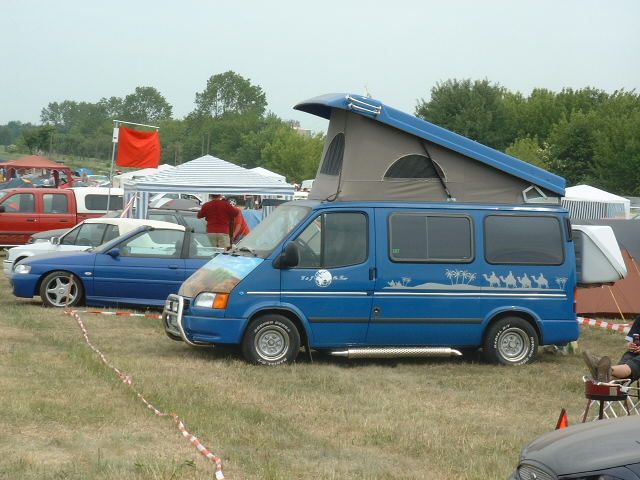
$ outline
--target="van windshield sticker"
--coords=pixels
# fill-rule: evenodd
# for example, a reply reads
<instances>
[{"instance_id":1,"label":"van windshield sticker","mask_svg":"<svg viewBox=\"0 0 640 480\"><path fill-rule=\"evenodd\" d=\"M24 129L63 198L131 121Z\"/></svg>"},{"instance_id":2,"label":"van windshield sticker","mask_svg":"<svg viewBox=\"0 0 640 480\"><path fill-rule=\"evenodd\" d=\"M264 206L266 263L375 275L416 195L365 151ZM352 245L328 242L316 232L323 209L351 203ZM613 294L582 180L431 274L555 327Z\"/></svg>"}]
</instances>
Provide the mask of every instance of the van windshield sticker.
<instances>
[{"instance_id":1,"label":"van windshield sticker","mask_svg":"<svg viewBox=\"0 0 640 480\"><path fill-rule=\"evenodd\" d=\"M547 279L542 272L538 274L530 273L514 274L511 270L502 274L492 271L490 275L483 273L481 277L476 273L467 270L453 269L445 269L444 274L449 283L428 282L415 285L410 285L413 279L406 276L398 280L387 281L386 289L397 289L462 290L511 290L530 291L535 290L564 291L568 278L564 276L557 276L552 280ZM486 283L485 285L473 283L477 280Z\"/></svg>"}]
</instances>

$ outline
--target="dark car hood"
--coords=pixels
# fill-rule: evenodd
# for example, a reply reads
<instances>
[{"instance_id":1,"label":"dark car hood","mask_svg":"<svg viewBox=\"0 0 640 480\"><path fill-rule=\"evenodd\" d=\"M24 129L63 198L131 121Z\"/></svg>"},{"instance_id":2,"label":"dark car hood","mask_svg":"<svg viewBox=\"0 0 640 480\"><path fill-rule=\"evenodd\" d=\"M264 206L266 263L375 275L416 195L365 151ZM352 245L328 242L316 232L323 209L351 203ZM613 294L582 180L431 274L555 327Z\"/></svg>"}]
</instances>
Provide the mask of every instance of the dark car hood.
<instances>
[{"instance_id":1,"label":"dark car hood","mask_svg":"<svg viewBox=\"0 0 640 480\"><path fill-rule=\"evenodd\" d=\"M94 261L95 252L89 251L72 251L70 252L61 252L49 253L40 255L40 254L22 261L21 264L29 264L33 266L44 265L67 265L70 267L80 265L93 265Z\"/></svg>"},{"instance_id":2,"label":"dark car hood","mask_svg":"<svg viewBox=\"0 0 640 480\"><path fill-rule=\"evenodd\" d=\"M586 472L607 468L632 464L640 462L640 416L630 416L609 420L602 420L581 424L564 429L556 430L538 438L522 450L521 461L528 460L533 460L541 463L552 469L557 475L563 475Z\"/></svg>"}]
</instances>

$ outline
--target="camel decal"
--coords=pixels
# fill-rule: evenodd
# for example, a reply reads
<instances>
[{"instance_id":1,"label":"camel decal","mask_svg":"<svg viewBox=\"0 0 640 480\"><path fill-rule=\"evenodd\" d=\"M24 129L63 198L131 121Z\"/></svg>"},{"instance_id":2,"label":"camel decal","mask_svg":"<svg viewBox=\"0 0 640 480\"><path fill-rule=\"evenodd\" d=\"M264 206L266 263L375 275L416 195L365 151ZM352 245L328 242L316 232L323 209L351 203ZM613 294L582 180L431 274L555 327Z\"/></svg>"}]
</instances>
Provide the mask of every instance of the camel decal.
<instances>
[{"instance_id":1,"label":"camel decal","mask_svg":"<svg viewBox=\"0 0 640 480\"><path fill-rule=\"evenodd\" d=\"M500 287L500 280L493 270L491 276L487 276L486 274L482 274L487 282L489 282L490 286L491 287L495 287L494 286L498 288Z\"/></svg>"},{"instance_id":2,"label":"camel decal","mask_svg":"<svg viewBox=\"0 0 640 480\"><path fill-rule=\"evenodd\" d=\"M522 288L530 288L532 287L532 283L530 278L528 277L526 273L522 276L524 277L517 277L518 280L522 286Z\"/></svg>"},{"instance_id":3,"label":"camel decal","mask_svg":"<svg viewBox=\"0 0 640 480\"><path fill-rule=\"evenodd\" d=\"M507 277L505 278L501 276L499 277L502 282L504 283L507 288L517 288L517 283L515 278L512 272L510 271Z\"/></svg>"},{"instance_id":4,"label":"camel decal","mask_svg":"<svg viewBox=\"0 0 640 480\"><path fill-rule=\"evenodd\" d=\"M549 285L547 280L543 275L541 272L540 275L537 279L535 276L532 276L533 281L537 284L537 288L549 288Z\"/></svg>"},{"instance_id":5,"label":"camel decal","mask_svg":"<svg viewBox=\"0 0 640 480\"><path fill-rule=\"evenodd\" d=\"M431 280L415 282L409 275L403 275L398 278L386 282L385 288L404 290L422 290L445 291L450 290L485 291L502 291L506 295L510 295L515 291L529 291L533 295L535 290L564 291L568 278L563 276L557 276L552 279L553 287L550 287L549 281L541 271L537 276L529 271L520 275L510 270L506 276L499 275L493 270L490 275L485 273L476 273L460 269L445 269L443 277L449 281L443 281ZM477 285L473 282L482 275L487 284ZM556 283L560 288L555 289Z\"/></svg>"}]
</instances>

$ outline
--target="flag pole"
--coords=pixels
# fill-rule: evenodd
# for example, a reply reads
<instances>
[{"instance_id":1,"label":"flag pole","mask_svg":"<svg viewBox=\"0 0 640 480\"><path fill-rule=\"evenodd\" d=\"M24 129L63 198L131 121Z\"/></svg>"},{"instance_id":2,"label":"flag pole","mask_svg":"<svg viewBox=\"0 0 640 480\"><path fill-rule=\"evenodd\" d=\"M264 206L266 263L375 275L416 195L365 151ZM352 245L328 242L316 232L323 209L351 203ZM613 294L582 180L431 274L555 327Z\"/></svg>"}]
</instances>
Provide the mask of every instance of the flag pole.
<instances>
[{"instance_id":1,"label":"flag pole","mask_svg":"<svg viewBox=\"0 0 640 480\"><path fill-rule=\"evenodd\" d=\"M114 168L115 154L116 144L118 143L119 133L119 121L114 119L114 126L112 142L112 151L110 171L109 180L109 185L107 203L107 214L110 210L110 200L113 177Z\"/></svg>"}]
</instances>

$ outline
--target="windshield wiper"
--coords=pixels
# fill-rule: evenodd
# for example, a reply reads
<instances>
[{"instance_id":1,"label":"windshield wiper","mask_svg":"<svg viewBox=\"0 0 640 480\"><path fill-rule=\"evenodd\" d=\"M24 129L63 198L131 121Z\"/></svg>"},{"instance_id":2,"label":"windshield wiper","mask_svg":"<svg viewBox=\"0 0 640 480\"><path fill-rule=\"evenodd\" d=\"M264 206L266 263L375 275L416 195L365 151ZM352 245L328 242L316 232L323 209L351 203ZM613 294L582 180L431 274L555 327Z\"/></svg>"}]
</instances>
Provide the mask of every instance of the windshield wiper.
<instances>
[{"instance_id":1,"label":"windshield wiper","mask_svg":"<svg viewBox=\"0 0 640 480\"><path fill-rule=\"evenodd\" d=\"M238 248L235 250L240 251L247 252L253 255L253 256L257 256L253 249L250 248L245 246L243 246Z\"/></svg>"}]
</instances>

